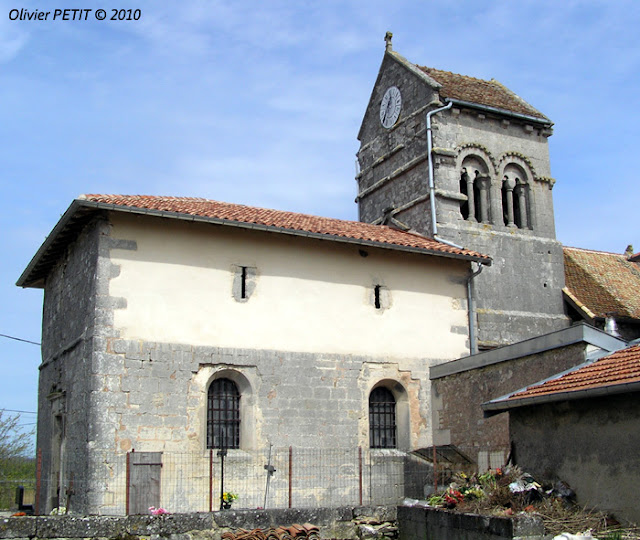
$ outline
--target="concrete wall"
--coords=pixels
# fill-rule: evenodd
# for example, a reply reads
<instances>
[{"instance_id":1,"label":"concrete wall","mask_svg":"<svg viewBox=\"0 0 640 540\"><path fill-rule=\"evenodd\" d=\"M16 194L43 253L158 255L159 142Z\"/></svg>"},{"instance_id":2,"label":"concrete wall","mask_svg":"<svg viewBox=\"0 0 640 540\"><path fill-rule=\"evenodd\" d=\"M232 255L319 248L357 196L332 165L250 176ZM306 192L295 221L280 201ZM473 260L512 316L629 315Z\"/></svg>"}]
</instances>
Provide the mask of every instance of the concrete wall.
<instances>
[{"instance_id":1,"label":"concrete wall","mask_svg":"<svg viewBox=\"0 0 640 540\"><path fill-rule=\"evenodd\" d=\"M618 519L638 523L640 519L640 509L635 495L640 478L640 463L638 459L638 449L640 445L640 402L637 395L632 393L603 397L551 403L514 409L509 413L511 436L515 449L516 464L541 480L564 480L575 490L579 504L596 507L600 510L613 513Z\"/></svg>"},{"instance_id":2,"label":"concrete wall","mask_svg":"<svg viewBox=\"0 0 640 540\"><path fill-rule=\"evenodd\" d=\"M457 513L438 509L411 507L398 507L397 516L399 531L399 540L414 540L418 539L435 540L508 540L516 538L534 540L544 540L544 526L542 520L539 516L522 515L512 518Z\"/></svg>"},{"instance_id":3,"label":"concrete wall","mask_svg":"<svg viewBox=\"0 0 640 540\"><path fill-rule=\"evenodd\" d=\"M495 263L476 278L479 336L482 347L490 347L512 343L565 327L569 321L564 315L561 291L564 285L564 271L561 245L555 239L552 191L547 138L552 131L547 127L477 110L454 107L433 117L433 150L438 232L440 237L491 256ZM432 234L428 185L427 144L425 124L425 113L442 104L437 93L411 66L386 53L359 134L361 145L358 155L361 170L357 177L360 220L378 223L387 207L395 208L394 217L427 236ZM486 178L489 191L488 219L486 223L468 221L461 215L460 172L471 159ZM525 183L529 201L527 228L508 227L504 224L502 212L502 184L504 175L516 169ZM380 101L388 86L397 86L402 93L403 103L399 122L391 129L382 128L379 118Z\"/></svg>"},{"instance_id":4,"label":"concrete wall","mask_svg":"<svg viewBox=\"0 0 640 540\"><path fill-rule=\"evenodd\" d=\"M480 469L502 466L507 458L510 446L508 413L503 413L484 419L481 404L539 381L585 361L587 347L586 343L577 343L572 345L493 364L468 369L462 372L438 378L432 381L432 394L434 413L434 439L437 444L453 444L477 463Z\"/></svg>"}]
</instances>

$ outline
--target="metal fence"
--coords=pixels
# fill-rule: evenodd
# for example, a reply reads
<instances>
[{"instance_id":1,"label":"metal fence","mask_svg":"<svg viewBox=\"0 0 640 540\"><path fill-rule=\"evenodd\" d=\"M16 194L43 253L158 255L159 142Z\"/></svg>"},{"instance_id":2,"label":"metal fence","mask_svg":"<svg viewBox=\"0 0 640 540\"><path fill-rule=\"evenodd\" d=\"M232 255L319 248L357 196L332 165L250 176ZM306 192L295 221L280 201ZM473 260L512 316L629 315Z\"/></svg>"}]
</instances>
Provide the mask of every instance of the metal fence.
<instances>
[{"instance_id":1,"label":"metal fence","mask_svg":"<svg viewBox=\"0 0 640 540\"><path fill-rule=\"evenodd\" d=\"M29 479L13 480L0 480L0 509L4 510L15 509L19 509L19 503L26 505L33 505L35 501L35 493L36 481L34 477ZM22 496L19 501L18 491L21 487Z\"/></svg>"},{"instance_id":2,"label":"metal fence","mask_svg":"<svg viewBox=\"0 0 640 540\"><path fill-rule=\"evenodd\" d=\"M420 457L393 450L374 450L358 448L337 449L272 448L258 451L229 450L223 457L216 449L195 454L131 452L127 454L94 452L88 478L70 474L60 486L49 485L44 477L39 479L39 493L44 494L56 492L56 502L74 512L108 515L123 515L129 513L147 513L149 506L161 507L173 513L219 510L221 492L234 492L238 497L232 508L284 508L335 507L349 505L389 505L399 503L404 497L421 498L433 480L432 466ZM51 510L40 502L40 512Z\"/></svg>"}]
</instances>

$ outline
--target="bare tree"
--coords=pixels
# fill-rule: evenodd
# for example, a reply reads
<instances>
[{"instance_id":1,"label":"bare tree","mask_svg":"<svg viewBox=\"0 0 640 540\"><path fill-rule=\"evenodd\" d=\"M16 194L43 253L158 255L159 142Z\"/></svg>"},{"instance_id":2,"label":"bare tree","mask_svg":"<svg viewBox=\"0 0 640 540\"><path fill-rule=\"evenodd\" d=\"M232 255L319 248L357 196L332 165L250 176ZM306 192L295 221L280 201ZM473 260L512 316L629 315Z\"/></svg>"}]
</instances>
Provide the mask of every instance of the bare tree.
<instances>
[{"instance_id":1,"label":"bare tree","mask_svg":"<svg viewBox=\"0 0 640 540\"><path fill-rule=\"evenodd\" d=\"M20 414L10 415L0 410L0 478L7 476L14 462L19 458L24 458L28 457L32 447L31 442L31 433L23 432L19 425Z\"/></svg>"}]
</instances>

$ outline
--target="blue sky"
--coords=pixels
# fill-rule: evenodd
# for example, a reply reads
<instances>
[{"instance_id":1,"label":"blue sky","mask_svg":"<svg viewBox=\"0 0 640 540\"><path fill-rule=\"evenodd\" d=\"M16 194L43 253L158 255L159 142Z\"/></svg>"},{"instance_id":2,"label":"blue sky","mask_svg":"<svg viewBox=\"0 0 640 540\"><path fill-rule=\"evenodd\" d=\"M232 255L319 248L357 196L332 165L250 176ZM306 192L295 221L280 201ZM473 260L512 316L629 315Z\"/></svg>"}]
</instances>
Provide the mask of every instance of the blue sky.
<instances>
[{"instance_id":1,"label":"blue sky","mask_svg":"<svg viewBox=\"0 0 640 540\"><path fill-rule=\"evenodd\" d=\"M640 187L633 158L640 146L638 99L640 92L640 3L629 1L392 1L200 1L166 2L139 0L132 3L87 0L76 6L44 1L0 0L0 162L1 200L0 333L39 342L43 291L17 288L15 282L69 203L82 192L194 196L356 220L354 173L358 129L383 56L385 31L394 32L394 49L415 63L502 82L556 122L554 134L549 140L558 238L563 244L622 253L629 243L640 251L639 213ZM0 408L35 411L39 353L36 346L0 337ZM68 6L94 10L85 21L10 21L11 9L50 11ZM121 7L142 10L138 21L96 21L93 12Z\"/></svg>"}]
</instances>

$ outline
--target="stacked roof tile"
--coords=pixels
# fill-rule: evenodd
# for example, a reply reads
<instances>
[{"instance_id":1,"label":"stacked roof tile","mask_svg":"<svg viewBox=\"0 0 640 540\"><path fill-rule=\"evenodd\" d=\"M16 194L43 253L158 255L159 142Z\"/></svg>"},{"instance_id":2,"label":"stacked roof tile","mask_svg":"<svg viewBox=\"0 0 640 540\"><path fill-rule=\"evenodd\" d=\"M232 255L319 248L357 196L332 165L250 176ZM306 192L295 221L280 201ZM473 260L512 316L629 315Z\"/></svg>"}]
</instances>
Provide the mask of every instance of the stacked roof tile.
<instances>
[{"instance_id":1,"label":"stacked roof tile","mask_svg":"<svg viewBox=\"0 0 640 540\"><path fill-rule=\"evenodd\" d=\"M508 401L518 400L562 393L578 392L630 384L640 382L640 345L636 345L621 350L595 361L590 364L580 367L558 377L530 387L509 396Z\"/></svg>"},{"instance_id":2,"label":"stacked roof tile","mask_svg":"<svg viewBox=\"0 0 640 540\"><path fill-rule=\"evenodd\" d=\"M565 279L566 289L569 294L590 317L604 318L610 315L620 318L640 319L640 265L623 255L583 249L564 247Z\"/></svg>"},{"instance_id":3,"label":"stacked roof tile","mask_svg":"<svg viewBox=\"0 0 640 540\"><path fill-rule=\"evenodd\" d=\"M320 540L319 528L309 523L305 523L304 525L294 524L288 527L274 527L267 529L255 529L251 530L239 529L234 532L226 532L221 535L223 540L312 540Z\"/></svg>"},{"instance_id":4,"label":"stacked roof tile","mask_svg":"<svg viewBox=\"0 0 640 540\"><path fill-rule=\"evenodd\" d=\"M416 66L442 86L439 91L441 97L460 100L496 108L541 119L548 120L544 115L521 98L494 79L489 81L423 66Z\"/></svg>"}]
</instances>

